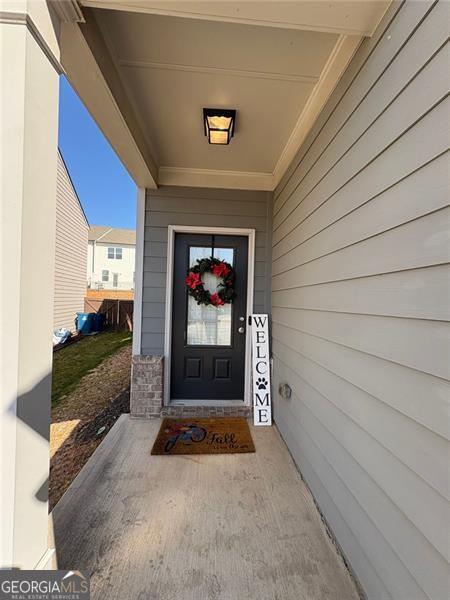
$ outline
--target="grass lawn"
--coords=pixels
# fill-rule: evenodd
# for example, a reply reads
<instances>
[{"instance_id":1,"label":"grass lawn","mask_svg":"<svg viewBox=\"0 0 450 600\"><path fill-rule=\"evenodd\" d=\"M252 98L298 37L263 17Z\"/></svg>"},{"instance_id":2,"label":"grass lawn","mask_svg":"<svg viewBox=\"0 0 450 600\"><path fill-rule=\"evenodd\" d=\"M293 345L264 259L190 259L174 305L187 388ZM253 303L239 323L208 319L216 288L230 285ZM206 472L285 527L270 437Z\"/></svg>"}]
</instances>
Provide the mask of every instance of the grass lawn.
<instances>
[{"instance_id":1,"label":"grass lawn","mask_svg":"<svg viewBox=\"0 0 450 600\"><path fill-rule=\"evenodd\" d=\"M60 350L54 354L53 361L52 402L53 407L69 392L75 388L83 376L96 367L106 358L114 353L121 348L131 343L133 335L129 332L107 332L87 337L74 344Z\"/></svg>"}]
</instances>

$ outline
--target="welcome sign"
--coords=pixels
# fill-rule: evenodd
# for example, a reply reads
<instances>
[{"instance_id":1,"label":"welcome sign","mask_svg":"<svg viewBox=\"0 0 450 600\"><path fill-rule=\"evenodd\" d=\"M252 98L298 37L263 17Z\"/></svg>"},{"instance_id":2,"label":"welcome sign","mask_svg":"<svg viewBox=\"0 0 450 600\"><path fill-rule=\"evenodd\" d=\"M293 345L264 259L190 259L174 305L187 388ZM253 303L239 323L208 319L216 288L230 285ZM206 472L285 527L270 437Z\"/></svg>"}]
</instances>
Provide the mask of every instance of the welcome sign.
<instances>
[{"instance_id":1,"label":"welcome sign","mask_svg":"<svg viewBox=\"0 0 450 600\"><path fill-rule=\"evenodd\" d=\"M270 358L269 349L269 337L268 324L269 318L267 314L252 314L250 320L252 335L252 354L253 376L253 395L254 425L259 426L269 426L272 424L271 401Z\"/></svg>"}]
</instances>

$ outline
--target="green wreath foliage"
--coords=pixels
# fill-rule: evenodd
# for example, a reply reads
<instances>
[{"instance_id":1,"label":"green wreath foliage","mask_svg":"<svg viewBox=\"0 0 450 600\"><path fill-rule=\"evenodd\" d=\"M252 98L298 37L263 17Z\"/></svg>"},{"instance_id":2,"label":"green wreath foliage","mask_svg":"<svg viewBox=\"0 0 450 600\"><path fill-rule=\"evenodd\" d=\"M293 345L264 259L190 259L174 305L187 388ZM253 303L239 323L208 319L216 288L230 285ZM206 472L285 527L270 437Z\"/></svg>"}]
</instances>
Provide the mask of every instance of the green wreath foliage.
<instances>
[{"instance_id":1,"label":"green wreath foliage","mask_svg":"<svg viewBox=\"0 0 450 600\"><path fill-rule=\"evenodd\" d=\"M211 305L218 307L232 302L235 297L235 291L234 287L235 281L235 272L232 266L226 262L212 257L197 260L196 264L188 270L185 281L187 288L188 294L194 298L198 304ZM204 286L202 277L206 272L210 272L220 279L217 292L211 294Z\"/></svg>"}]
</instances>

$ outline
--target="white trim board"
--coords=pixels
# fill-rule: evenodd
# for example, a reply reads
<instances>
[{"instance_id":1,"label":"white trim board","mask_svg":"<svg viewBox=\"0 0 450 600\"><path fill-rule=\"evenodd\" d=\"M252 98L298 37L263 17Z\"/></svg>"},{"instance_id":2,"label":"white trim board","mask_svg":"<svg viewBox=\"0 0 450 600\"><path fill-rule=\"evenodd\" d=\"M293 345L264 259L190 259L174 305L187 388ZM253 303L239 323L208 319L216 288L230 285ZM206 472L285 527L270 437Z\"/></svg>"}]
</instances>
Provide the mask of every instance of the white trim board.
<instances>
[{"instance_id":1,"label":"white trim board","mask_svg":"<svg viewBox=\"0 0 450 600\"><path fill-rule=\"evenodd\" d=\"M34 568L34 570L53 570L53 565L56 564L56 549L52 547L47 549Z\"/></svg>"},{"instance_id":2,"label":"white trim board","mask_svg":"<svg viewBox=\"0 0 450 600\"><path fill-rule=\"evenodd\" d=\"M136 238L135 261L135 293L133 311L133 328L132 355L140 355L142 344L142 311L143 289L143 277L144 245L145 221L146 188L138 188L137 195L136 218Z\"/></svg>"},{"instance_id":3,"label":"white trim board","mask_svg":"<svg viewBox=\"0 0 450 600\"><path fill-rule=\"evenodd\" d=\"M265 191L269 191L274 188L273 173L264 173L237 171L185 168L160 166L158 174L158 184L170 186L216 188L248 190Z\"/></svg>"},{"instance_id":4,"label":"white trim board","mask_svg":"<svg viewBox=\"0 0 450 600\"><path fill-rule=\"evenodd\" d=\"M118 64L122 67L129 67L143 69L168 70L186 72L216 74L222 76L227 76L247 78L266 79L301 83L316 84L319 78L318 76L298 74L289 74L267 71L241 70L234 68L230 68L207 66L200 66L193 64L184 64L139 60L131 60L119 59Z\"/></svg>"},{"instance_id":5,"label":"white trim board","mask_svg":"<svg viewBox=\"0 0 450 600\"><path fill-rule=\"evenodd\" d=\"M175 237L176 233L194 233L214 235L235 235L248 237L248 262L247 285L247 308L246 323L248 317L253 311L254 281L255 241L255 229L172 225L168 225L167 263L165 324L164 333L164 406L171 405L170 393L172 322L173 278L173 262ZM243 406L252 406L251 389L251 338L246 324L245 365L244 400ZM190 401L190 406L212 405L207 401L200 401ZM228 405L233 406L237 401L230 401ZM175 400L173 405L178 404Z\"/></svg>"},{"instance_id":6,"label":"white trim board","mask_svg":"<svg viewBox=\"0 0 450 600\"><path fill-rule=\"evenodd\" d=\"M188 0L171 1L163 0L80 0L81 5L95 8L125 11L222 22L239 23L247 25L355 35L371 36L390 4L390 0L367 0L357 3L351 0L329 0L325 2L314 1L304 2L272 2L254 0L245 2L192 2Z\"/></svg>"}]
</instances>

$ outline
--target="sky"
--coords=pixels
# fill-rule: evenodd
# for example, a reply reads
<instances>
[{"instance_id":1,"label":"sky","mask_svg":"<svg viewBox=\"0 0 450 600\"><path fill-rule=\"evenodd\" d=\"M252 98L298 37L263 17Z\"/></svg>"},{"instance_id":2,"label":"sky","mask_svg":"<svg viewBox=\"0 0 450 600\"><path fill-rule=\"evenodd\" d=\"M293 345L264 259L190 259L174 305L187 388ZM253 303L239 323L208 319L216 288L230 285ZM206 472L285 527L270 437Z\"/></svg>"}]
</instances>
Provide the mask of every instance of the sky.
<instances>
[{"instance_id":1,"label":"sky","mask_svg":"<svg viewBox=\"0 0 450 600\"><path fill-rule=\"evenodd\" d=\"M65 78L61 75L60 82L59 128L59 147L84 210L90 225L104 225L114 227L135 228L136 214L136 186L111 147L82 103Z\"/></svg>"}]
</instances>

